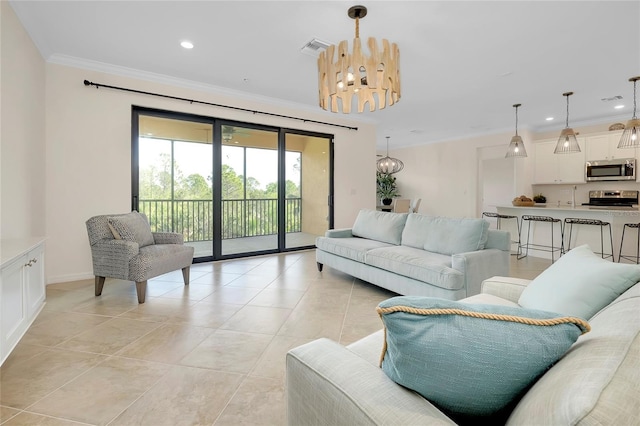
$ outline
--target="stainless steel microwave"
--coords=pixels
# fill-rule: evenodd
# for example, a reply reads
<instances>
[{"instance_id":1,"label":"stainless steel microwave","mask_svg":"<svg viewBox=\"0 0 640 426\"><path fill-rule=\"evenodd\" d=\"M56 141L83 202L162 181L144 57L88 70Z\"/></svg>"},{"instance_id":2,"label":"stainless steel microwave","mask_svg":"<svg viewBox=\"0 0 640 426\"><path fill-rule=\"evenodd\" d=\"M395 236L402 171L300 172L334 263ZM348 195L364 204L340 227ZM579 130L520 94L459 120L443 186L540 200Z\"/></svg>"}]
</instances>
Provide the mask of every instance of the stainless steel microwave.
<instances>
[{"instance_id":1,"label":"stainless steel microwave","mask_svg":"<svg viewBox=\"0 0 640 426\"><path fill-rule=\"evenodd\" d=\"M587 182L594 181L636 181L636 158L628 158L626 159L602 160L586 162L585 173L585 178Z\"/></svg>"}]
</instances>

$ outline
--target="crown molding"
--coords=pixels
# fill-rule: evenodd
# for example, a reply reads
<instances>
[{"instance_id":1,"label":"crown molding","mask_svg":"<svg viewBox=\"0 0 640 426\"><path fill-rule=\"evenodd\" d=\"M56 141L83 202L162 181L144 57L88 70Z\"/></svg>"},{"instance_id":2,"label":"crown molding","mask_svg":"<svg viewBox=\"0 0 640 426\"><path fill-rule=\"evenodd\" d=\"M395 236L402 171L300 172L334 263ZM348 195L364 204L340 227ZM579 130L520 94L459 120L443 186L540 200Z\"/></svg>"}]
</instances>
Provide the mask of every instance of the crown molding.
<instances>
[{"instance_id":1,"label":"crown molding","mask_svg":"<svg viewBox=\"0 0 640 426\"><path fill-rule=\"evenodd\" d=\"M343 123L376 123L372 119L365 116L351 116L343 120L336 120L336 114L304 104L254 94L213 85L146 71L65 55L52 54L46 62L53 64L60 65L125 77L182 88L202 92L231 97L237 99L259 103L267 105L293 109L323 116L325 120ZM334 118L332 120L325 117Z\"/></svg>"}]
</instances>

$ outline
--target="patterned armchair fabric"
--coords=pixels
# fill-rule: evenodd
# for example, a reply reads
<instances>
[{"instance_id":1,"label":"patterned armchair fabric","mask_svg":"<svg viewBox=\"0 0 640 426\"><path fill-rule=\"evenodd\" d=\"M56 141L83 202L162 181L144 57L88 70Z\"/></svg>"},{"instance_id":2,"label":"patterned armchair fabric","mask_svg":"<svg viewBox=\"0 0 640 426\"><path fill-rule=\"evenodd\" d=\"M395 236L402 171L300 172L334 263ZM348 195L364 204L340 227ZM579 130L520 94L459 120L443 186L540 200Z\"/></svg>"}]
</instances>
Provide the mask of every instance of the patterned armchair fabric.
<instances>
[{"instance_id":1,"label":"patterned armchair fabric","mask_svg":"<svg viewBox=\"0 0 640 426\"><path fill-rule=\"evenodd\" d=\"M189 285L189 276L190 266L193 260L194 248L183 244L183 235L176 233L152 233L146 215L134 211L127 214L101 215L90 218L86 223L91 248L95 281L95 295L100 296L106 277L135 281L139 303L144 303L148 279L179 269L183 272L185 285Z\"/></svg>"}]
</instances>

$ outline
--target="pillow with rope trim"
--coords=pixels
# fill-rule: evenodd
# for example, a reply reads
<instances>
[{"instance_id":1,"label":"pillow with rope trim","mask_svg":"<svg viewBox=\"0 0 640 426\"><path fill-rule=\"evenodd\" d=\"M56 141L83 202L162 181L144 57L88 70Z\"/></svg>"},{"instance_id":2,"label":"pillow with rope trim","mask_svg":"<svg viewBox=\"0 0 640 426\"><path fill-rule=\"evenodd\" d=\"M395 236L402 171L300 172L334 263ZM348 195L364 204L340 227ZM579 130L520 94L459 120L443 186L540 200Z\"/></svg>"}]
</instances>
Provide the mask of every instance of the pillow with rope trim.
<instances>
[{"instance_id":1,"label":"pillow with rope trim","mask_svg":"<svg viewBox=\"0 0 640 426\"><path fill-rule=\"evenodd\" d=\"M385 341L380 361L382 371L395 382L420 394L459 423L476 422L480 419L503 422L516 403L541 375L565 354L580 335L590 331L590 325L582 319L544 311L505 306L466 303L426 297L400 296L381 302L376 309L384 324Z\"/></svg>"}]
</instances>

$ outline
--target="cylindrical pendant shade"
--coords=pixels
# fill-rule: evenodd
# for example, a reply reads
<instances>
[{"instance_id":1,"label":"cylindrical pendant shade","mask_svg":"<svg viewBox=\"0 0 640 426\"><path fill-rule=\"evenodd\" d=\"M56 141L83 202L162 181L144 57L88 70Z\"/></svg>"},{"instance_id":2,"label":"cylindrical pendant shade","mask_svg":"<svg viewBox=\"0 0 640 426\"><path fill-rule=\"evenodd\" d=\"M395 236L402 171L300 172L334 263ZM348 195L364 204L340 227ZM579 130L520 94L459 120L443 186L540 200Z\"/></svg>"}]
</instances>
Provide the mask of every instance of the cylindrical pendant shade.
<instances>
[{"instance_id":1,"label":"cylindrical pendant shade","mask_svg":"<svg viewBox=\"0 0 640 426\"><path fill-rule=\"evenodd\" d=\"M581 152L574 130L571 128L566 128L562 130L562 131L557 143L554 153L559 154L576 153Z\"/></svg>"},{"instance_id":2,"label":"cylindrical pendant shade","mask_svg":"<svg viewBox=\"0 0 640 426\"><path fill-rule=\"evenodd\" d=\"M617 147L620 148L635 148L640 147L640 119L635 118L628 121L619 143Z\"/></svg>"},{"instance_id":3,"label":"cylindrical pendant shade","mask_svg":"<svg viewBox=\"0 0 640 426\"><path fill-rule=\"evenodd\" d=\"M520 136L516 135L511 138L511 139L505 158L518 157L527 157L527 153L522 139Z\"/></svg>"}]
</instances>

